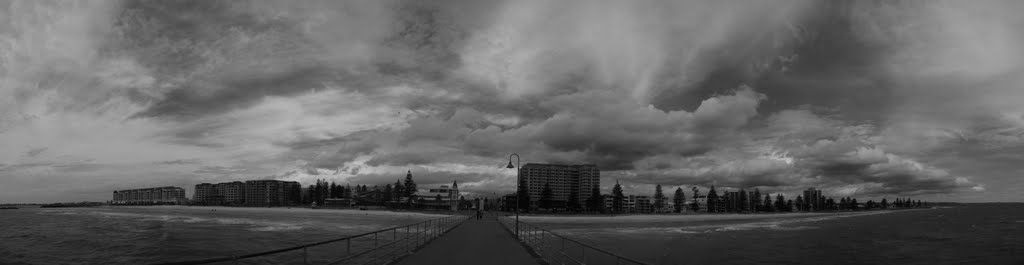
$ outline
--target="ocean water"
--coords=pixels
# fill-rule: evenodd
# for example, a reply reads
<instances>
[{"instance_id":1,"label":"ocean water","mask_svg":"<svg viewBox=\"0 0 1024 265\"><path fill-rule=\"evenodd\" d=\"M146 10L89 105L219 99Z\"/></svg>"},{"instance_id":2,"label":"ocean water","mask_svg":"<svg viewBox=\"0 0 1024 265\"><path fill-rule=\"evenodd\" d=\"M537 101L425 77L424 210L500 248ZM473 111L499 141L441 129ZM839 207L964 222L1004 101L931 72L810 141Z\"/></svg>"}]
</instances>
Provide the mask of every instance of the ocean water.
<instances>
[{"instance_id":1,"label":"ocean water","mask_svg":"<svg viewBox=\"0 0 1024 265\"><path fill-rule=\"evenodd\" d=\"M161 207L41 208L24 208L16 210L0 210L0 264L146 264L212 258L258 252L322 241L442 217L438 215L407 213L295 209L185 207ZM344 245L335 244L309 248L310 255L314 261L324 261L344 256ZM266 258L250 259L242 264L302 264L301 250Z\"/></svg>"},{"instance_id":2,"label":"ocean water","mask_svg":"<svg viewBox=\"0 0 1024 265\"><path fill-rule=\"evenodd\" d=\"M828 214L742 215L685 218L681 220L670 218L545 218L525 219L564 235L631 257L660 264L1024 264L1024 204L981 204L931 209ZM177 207L147 207L115 208L28 208L0 211L0 264L143 264L211 258L263 251L320 241L435 218L441 216L406 213L295 209L237 208ZM310 255L315 264L341 256L343 245L328 245L310 249ZM301 251L267 258L246 260L243 264L301 264Z\"/></svg>"},{"instance_id":3,"label":"ocean water","mask_svg":"<svg viewBox=\"0 0 1024 265\"><path fill-rule=\"evenodd\" d=\"M974 204L961 206L893 211L877 211L848 214L803 215L797 214L776 218L720 221L708 220L648 223L638 222L587 222L583 224L573 224L569 222L537 222L538 225L552 229L556 232L626 256L658 264L928 264L1024 264L1024 204Z\"/></svg>"}]
</instances>

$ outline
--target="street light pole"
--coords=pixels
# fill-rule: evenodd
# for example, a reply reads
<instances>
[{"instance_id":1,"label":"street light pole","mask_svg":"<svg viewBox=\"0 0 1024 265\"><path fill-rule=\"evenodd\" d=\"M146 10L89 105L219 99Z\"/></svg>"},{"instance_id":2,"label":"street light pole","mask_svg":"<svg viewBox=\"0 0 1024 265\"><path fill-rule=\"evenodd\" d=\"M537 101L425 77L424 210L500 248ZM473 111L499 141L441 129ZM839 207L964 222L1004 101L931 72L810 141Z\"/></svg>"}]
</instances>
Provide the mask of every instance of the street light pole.
<instances>
[{"instance_id":1,"label":"street light pole","mask_svg":"<svg viewBox=\"0 0 1024 265\"><path fill-rule=\"evenodd\" d=\"M522 184L520 178L520 155L514 153L509 156L509 162L506 168L515 168L517 171L517 177L516 200L516 208L515 212L516 216L515 223L515 233L518 238L519 236L519 213L521 205L521 196L520 187ZM512 156L516 156L516 166L513 166L512 161Z\"/></svg>"}]
</instances>

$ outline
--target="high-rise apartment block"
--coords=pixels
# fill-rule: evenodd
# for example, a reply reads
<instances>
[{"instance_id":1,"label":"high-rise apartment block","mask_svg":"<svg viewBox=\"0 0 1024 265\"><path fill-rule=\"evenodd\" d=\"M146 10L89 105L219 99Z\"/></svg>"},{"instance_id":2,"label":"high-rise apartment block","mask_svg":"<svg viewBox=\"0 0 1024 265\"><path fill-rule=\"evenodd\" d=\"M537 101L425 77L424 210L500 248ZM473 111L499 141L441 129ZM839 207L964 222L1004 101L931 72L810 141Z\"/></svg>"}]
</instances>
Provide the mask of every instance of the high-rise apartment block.
<instances>
[{"instance_id":1,"label":"high-rise apartment block","mask_svg":"<svg viewBox=\"0 0 1024 265\"><path fill-rule=\"evenodd\" d=\"M818 190L813 188L809 188L803 191L803 202L806 204L809 211L821 211L824 207L824 198L821 194L821 190Z\"/></svg>"},{"instance_id":2,"label":"high-rise apartment block","mask_svg":"<svg viewBox=\"0 0 1024 265\"><path fill-rule=\"evenodd\" d=\"M208 183L196 184L194 194L193 201L201 204L212 205L239 205L245 203L245 183L238 181L230 182L212 184Z\"/></svg>"},{"instance_id":3,"label":"high-rise apartment block","mask_svg":"<svg viewBox=\"0 0 1024 265\"><path fill-rule=\"evenodd\" d=\"M553 193L552 200L559 201L568 202L570 196L574 191L577 195L576 199L580 205L585 205L586 199L591 193L592 188L600 186L600 172L596 165L589 164L583 165L572 165L542 164L528 163L520 168L521 187L526 188L528 191L531 206L536 207L545 185L549 186Z\"/></svg>"},{"instance_id":4,"label":"high-rise apartment block","mask_svg":"<svg viewBox=\"0 0 1024 265\"><path fill-rule=\"evenodd\" d=\"M177 187L161 187L137 189L113 191L112 203L117 204L152 204L175 203L182 203L186 200L185 191L183 188Z\"/></svg>"},{"instance_id":5,"label":"high-rise apartment block","mask_svg":"<svg viewBox=\"0 0 1024 265\"><path fill-rule=\"evenodd\" d=\"M244 204L247 206L275 206L296 205L300 203L301 195L301 186L298 182L292 181L266 180L249 180L244 183Z\"/></svg>"}]
</instances>

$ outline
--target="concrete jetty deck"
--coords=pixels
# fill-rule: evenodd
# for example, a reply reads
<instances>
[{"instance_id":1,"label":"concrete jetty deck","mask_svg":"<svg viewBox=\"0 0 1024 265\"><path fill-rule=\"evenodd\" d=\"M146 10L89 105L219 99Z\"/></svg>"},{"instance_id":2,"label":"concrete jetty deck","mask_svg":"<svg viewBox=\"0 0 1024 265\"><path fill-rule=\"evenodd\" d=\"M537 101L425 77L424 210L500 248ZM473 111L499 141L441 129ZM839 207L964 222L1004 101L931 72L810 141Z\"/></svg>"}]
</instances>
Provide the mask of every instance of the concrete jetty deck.
<instances>
[{"instance_id":1,"label":"concrete jetty deck","mask_svg":"<svg viewBox=\"0 0 1024 265\"><path fill-rule=\"evenodd\" d=\"M414 253L401 259L396 264L402 265L425 264L468 265L491 264L496 265L511 264L539 264L538 260L508 232L498 223L494 216L488 216L480 220L471 219L428 244Z\"/></svg>"}]
</instances>

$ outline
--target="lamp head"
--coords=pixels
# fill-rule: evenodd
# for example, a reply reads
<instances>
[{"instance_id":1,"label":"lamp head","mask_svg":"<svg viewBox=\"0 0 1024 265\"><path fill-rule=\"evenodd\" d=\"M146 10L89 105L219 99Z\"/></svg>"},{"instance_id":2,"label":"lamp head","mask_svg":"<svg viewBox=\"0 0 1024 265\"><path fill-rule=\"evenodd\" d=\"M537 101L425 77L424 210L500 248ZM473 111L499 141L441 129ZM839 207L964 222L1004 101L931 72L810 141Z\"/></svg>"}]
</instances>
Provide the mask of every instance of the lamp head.
<instances>
[{"instance_id":1,"label":"lamp head","mask_svg":"<svg viewBox=\"0 0 1024 265\"><path fill-rule=\"evenodd\" d=\"M515 168L513 164L511 162L511 160L510 160L507 166L505 167L509 169Z\"/></svg>"}]
</instances>

